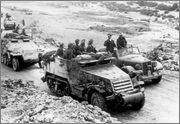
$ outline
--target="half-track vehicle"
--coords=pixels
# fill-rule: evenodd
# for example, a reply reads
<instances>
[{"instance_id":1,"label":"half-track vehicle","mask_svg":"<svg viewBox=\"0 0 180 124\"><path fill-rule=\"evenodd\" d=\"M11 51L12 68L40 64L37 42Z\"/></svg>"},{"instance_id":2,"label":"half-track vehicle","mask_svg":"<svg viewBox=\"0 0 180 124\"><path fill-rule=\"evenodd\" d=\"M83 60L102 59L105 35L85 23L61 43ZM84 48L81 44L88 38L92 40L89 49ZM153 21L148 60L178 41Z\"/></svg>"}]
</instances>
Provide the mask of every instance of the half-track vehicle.
<instances>
[{"instance_id":1,"label":"half-track vehicle","mask_svg":"<svg viewBox=\"0 0 180 124\"><path fill-rule=\"evenodd\" d=\"M31 40L29 36L20 35L16 33L8 32L10 33L4 32L2 32L1 37L1 60L5 65L12 66L14 71L16 71L20 70L23 66L23 65L28 64L34 64L39 63L40 65L39 57L40 51L37 45L32 41Z\"/></svg>"},{"instance_id":2,"label":"half-track vehicle","mask_svg":"<svg viewBox=\"0 0 180 124\"><path fill-rule=\"evenodd\" d=\"M144 88L140 86L140 82L136 80L131 80L128 74L127 74L111 62L114 58L111 56L108 57L106 52L99 52L93 55L89 54L85 54L79 55L75 58L68 60L58 56L52 57L49 52L50 59L46 61L43 65L44 72L44 76L41 78L43 82L47 82L47 84L51 92L52 92L59 96L69 95L76 96L82 99L86 100L91 104L99 107L104 110L108 110L108 106L113 103L117 105L124 106L128 105L134 109L138 110L143 106L145 101Z\"/></svg>"},{"instance_id":3,"label":"half-track vehicle","mask_svg":"<svg viewBox=\"0 0 180 124\"><path fill-rule=\"evenodd\" d=\"M157 61L152 61L146 58L141 55L139 48L131 45L129 45L125 48L119 49L120 50L115 50L116 52L116 59L112 62L132 77L135 75L139 75L139 80L141 80L145 82L158 83L160 82L162 77L163 67L161 63Z\"/></svg>"}]
</instances>

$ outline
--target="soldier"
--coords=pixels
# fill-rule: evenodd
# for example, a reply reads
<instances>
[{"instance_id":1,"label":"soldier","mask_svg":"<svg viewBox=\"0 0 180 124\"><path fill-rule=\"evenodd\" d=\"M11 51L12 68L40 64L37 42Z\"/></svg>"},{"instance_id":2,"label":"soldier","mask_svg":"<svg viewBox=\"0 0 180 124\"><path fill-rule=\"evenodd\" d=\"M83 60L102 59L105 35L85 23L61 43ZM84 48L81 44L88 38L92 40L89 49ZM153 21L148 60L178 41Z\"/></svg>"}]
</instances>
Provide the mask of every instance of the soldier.
<instances>
[{"instance_id":1,"label":"soldier","mask_svg":"<svg viewBox=\"0 0 180 124\"><path fill-rule=\"evenodd\" d=\"M80 49L81 53L85 52L86 50L85 43L85 39L83 39L82 41L81 39Z\"/></svg>"},{"instance_id":2,"label":"soldier","mask_svg":"<svg viewBox=\"0 0 180 124\"><path fill-rule=\"evenodd\" d=\"M125 38L122 34L120 34L116 42L117 46L117 49L120 49L126 47L127 43L126 39Z\"/></svg>"},{"instance_id":3,"label":"soldier","mask_svg":"<svg viewBox=\"0 0 180 124\"><path fill-rule=\"evenodd\" d=\"M20 25L18 24L14 30L13 32L16 33L18 33L19 28L20 30Z\"/></svg>"},{"instance_id":4,"label":"soldier","mask_svg":"<svg viewBox=\"0 0 180 124\"><path fill-rule=\"evenodd\" d=\"M112 35L110 34L108 34L108 39L104 42L104 46L106 46L106 51L109 52L114 53L114 49L116 46L113 40L111 40Z\"/></svg>"},{"instance_id":5,"label":"soldier","mask_svg":"<svg viewBox=\"0 0 180 124\"><path fill-rule=\"evenodd\" d=\"M92 52L96 53L97 51L93 45L93 39L90 39L88 43L88 48L87 46L86 52Z\"/></svg>"},{"instance_id":6,"label":"soldier","mask_svg":"<svg viewBox=\"0 0 180 124\"><path fill-rule=\"evenodd\" d=\"M79 39L76 39L75 42L74 51L74 55L76 55L76 56L80 54L81 54L80 49L79 43Z\"/></svg>"},{"instance_id":7,"label":"soldier","mask_svg":"<svg viewBox=\"0 0 180 124\"><path fill-rule=\"evenodd\" d=\"M73 52L73 44L71 43L68 44L68 49L66 49L64 56L64 58L70 60L75 57L74 53Z\"/></svg>"},{"instance_id":8,"label":"soldier","mask_svg":"<svg viewBox=\"0 0 180 124\"><path fill-rule=\"evenodd\" d=\"M28 36L26 33L25 28L23 28L22 31L21 35Z\"/></svg>"},{"instance_id":9,"label":"soldier","mask_svg":"<svg viewBox=\"0 0 180 124\"><path fill-rule=\"evenodd\" d=\"M59 47L56 53L57 56L63 57L64 55L64 50L63 52L64 44L65 43L60 43Z\"/></svg>"}]
</instances>

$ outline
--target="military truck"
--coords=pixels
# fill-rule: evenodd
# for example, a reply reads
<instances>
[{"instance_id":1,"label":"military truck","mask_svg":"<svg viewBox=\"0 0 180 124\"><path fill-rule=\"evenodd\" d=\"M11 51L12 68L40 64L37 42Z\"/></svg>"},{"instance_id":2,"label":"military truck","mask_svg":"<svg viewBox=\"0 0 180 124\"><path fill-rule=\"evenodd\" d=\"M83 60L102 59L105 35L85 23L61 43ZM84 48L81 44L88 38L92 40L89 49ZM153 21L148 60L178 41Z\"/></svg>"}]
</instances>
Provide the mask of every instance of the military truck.
<instances>
[{"instance_id":1,"label":"military truck","mask_svg":"<svg viewBox=\"0 0 180 124\"><path fill-rule=\"evenodd\" d=\"M87 100L91 104L99 107L104 110L108 110L108 106L113 103L123 106L130 105L134 109L138 110L143 106L145 101L144 88L140 86L141 82L136 79L132 80L131 79L128 74L127 74L116 66L111 63L113 57L106 57L107 53L99 52L93 55L87 54L78 55L75 59L68 60L61 57L52 55L49 60L44 63L43 66L44 72L44 76L41 78L43 82L47 82L47 84L51 92L52 92L59 96L70 95L76 96L82 99Z\"/></svg>"},{"instance_id":2,"label":"military truck","mask_svg":"<svg viewBox=\"0 0 180 124\"><path fill-rule=\"evenodd\" d=\"M37 45L33 42L31 40L29 36L20 35L16 33L11 32L7 33L8 32L2 32L1 37L1 60L5 65L12 66L14 71L18 71L24 66L22 65L29 64L34 64L39 63L39 66L41 64L39 60L39 57L40 51Z\"/></svg>"},{"instance_id":3,"label":"military truck","mask_svg":"<svg viewBox=\"0 0 180 124\"><path fill-rule=\"evenodd\" d=\"M163 71L163 67L161 63L157 61L152 61L142 56L140 51L139 48L131 45L129 45L125 48L119 49L120 50L115 50L116 52L116 59L112 62L116 65L128 74L129 74L131 78L136 75L139 75L139 80L141 80L145 82L158 83L161 81Z\"/></svg>"}]
</instances>

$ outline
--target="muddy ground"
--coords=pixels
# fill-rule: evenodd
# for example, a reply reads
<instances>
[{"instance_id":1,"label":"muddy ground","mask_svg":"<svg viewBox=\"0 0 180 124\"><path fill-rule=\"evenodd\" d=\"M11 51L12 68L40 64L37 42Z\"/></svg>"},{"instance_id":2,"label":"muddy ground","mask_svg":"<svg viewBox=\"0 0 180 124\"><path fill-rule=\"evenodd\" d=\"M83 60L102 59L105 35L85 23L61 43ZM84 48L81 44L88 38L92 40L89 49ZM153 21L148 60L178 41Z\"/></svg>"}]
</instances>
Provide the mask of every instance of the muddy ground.
<instances>
[{"instance_id":1,"label":"muddy ground","mask_svg":"<svg viewBox=\"0 0 180 124\"><path fill-rule=\"evenodd\" d=\"M1 8L3 13L9 12L17 22L21 23L22 19L25 19L26 27L33 29L33 35L34 41L44 50L56 49L55 45L59 42L63 42L66 47L69 42L74 42L75 39L86 39L86 44L92 37L96 48L102 48L103 44L107 37L107 33L112 33L115 42L120 31L123 33L129 43L139 47L142 52L146 52L151 50L162 43L170 42L179 46L179 32L176 27L179 26L178 19L179 21L179 12L176 10L170 11L166 15L164 10L159 10L158 7L153 7L141 6L133 2L83 2L38 2L40 1L32 2L22 2L1 2ZM133 111L128 109L110 112L111 115L121 121L126 123L131 122L161 122L159 123L168 122L179 122L179 71L173 71L165 70L163 78L160 83L147 86L145 90L146 98L145 106L139 111ZM47 86L39 79L43 74L43 72L37 65L26 68L19 72L14 72L11 68L1 65L1 75L13 78L19 78L23 80L34 80L35 84L40 87L40 89L49 93ZM158 14L149 16L145 11L144 9L149 10L158 10ZM167 2L168 7L174 4ZM171 19L168 15L172 15L175 17ZM158 5L166 2L157 2ZM127 11L127 8L132 11ZM116 8L118 4L120 7ZM108 4L111 7L107 7ZM178 55L179 51L176 55Z\"/></svg>"}]
</instances>

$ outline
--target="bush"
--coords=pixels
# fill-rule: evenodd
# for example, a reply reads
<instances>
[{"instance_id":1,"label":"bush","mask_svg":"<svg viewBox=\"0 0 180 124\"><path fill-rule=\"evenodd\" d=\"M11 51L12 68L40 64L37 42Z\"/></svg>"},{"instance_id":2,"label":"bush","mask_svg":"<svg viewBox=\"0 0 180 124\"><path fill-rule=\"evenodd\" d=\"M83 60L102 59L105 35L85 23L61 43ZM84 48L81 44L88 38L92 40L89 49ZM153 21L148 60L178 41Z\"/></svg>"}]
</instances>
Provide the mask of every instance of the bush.
<instances>
[{"instance_id":1,"label":"bush","mask_svg":"<svg viewBox=\"0 0 180 124\"><path fill-rule=\"evenodd\" d=\"M139 11L141 12L140 13L144 15L151 16L156 15L158 11L156 10L151 10L143 9Z\"/></svg>"},{"instance_id":2,"label":"bush","mask_svg":"<svg viewBox=\"0 0 180 124\"><path fill-rule=\"evenodd\" d=\"M157 6L157 3L153 2L143 1L139 1L136 3L140 6L155 7Z\"/></svg>"},{"instance_id":3,"label":"bush","mask_svg":"<svg viewBox=\"0 0 180 124\"><path fill-rule=\"evenodd\" d=\"M159 4L156 8L156 9L169 11L173 11L177 9L178 8L178 4L176 3L175 3L171 6L170 6L163 4Z\"/></svg>"}]
</instances>

